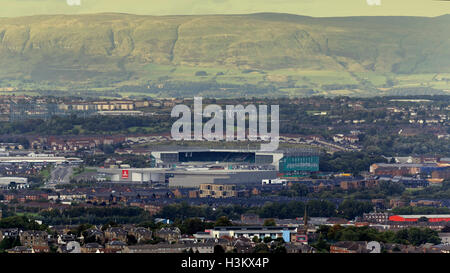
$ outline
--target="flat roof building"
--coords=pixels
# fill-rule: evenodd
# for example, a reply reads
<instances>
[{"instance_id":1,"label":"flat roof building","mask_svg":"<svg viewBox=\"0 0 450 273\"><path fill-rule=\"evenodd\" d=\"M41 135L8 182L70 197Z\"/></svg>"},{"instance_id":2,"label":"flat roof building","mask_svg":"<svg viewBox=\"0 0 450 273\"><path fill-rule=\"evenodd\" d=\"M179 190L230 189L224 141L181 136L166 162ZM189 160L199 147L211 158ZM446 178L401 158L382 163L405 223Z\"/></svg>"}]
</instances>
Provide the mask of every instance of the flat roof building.
<instances>
[{"instance_id":1,"label":"flat roof building","mask_svg":"<svg viewBox=\"0 0 450 273\"><path fill-rule=\"evenodd\" d=\"M219 238L225 236L236 238L243 237L251 239L255 237L262 239L266 237L270 237L272 239L282 238L286 242L291 242L291 234L297 234L297 227L270 226L231 226L229 227L216 227L213 229L209 230L209 232L213 238Z\"/></svg>"},{"instance_id":2,"label":"flat roof building","mask_svg":"<svg viewBox=\"0 0 450 273\"><path fill-rule=\"evenodd\" d=\"M389 221L400 222L418 222L420 218L427 218L429 223L430 222L449 222L450 220L450 215L448 214L446 215L393 215L389 217Z\"/></svg>"},{"instance_id":3,"label":"flat roof building","mask_svg":"<svg viewBox=\"0 0 450 273\"><path fill-rule=\"evenodd\" d=\"M8 164L17 163L60 163L58 164L65 163L82 163L82 160L78 158L74 158L58 157L51 154L37 154L31 153L27 155L12 156L6 155L0 155L0 163L10 163Z\"/></svg>"},{"instance_id":4,"label":"flat roof building","mask_svg":"<svg viewBox=\"0 0 450 273\"><path fill-rule=\"evenodd\" d=\"M28 180L27 178L21 177L0 177L0 189L21 189L29 187Z\"/></svg>"}]
</instances>

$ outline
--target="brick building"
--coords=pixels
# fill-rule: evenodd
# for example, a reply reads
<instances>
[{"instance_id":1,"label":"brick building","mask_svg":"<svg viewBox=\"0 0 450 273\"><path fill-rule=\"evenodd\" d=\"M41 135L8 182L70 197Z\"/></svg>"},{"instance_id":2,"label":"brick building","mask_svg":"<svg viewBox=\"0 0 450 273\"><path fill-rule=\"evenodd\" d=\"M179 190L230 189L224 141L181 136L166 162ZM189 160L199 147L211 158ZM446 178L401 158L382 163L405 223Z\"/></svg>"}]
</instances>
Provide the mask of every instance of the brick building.
<instances>
[{"instance_id":1,"label":"brick building","mask_svg":"<svg viewBox=\"0 0 450 273\"><path fill-rule=\"evenodd\" d=\"M230 185L210 184L201 184L200 187L199 194L200 198L221 198L236 197L237 195L236 186L234 185Z\"/></svg>"}]
</instances>

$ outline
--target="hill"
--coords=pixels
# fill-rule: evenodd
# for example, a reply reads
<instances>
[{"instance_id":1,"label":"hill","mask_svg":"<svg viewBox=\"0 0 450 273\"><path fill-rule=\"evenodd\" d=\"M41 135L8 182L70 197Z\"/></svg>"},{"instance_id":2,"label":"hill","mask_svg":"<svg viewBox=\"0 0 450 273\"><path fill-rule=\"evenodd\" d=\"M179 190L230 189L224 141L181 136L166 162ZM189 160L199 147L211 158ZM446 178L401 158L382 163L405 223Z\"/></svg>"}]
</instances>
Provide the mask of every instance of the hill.
<instances>
[{"instance_id":1,"label":"hill","mask_svg":"<svg viewBox=\"0 0 450 273\"><path fill-rule=\"evenodd\" d=\"M214 88L250 85L254 87L271 87L278 92L289 94L323 93L330 95L350 93L383 92L394 87L407 88L430 88L434 90L449 90L448 81L450 77L450 35L448 31L450 15L433 18L411 17L368 17L316 18L286 14L265 14L243 15L167 16L142 16L126 14L57 15L11 18L0 18L0 87L15 87L20 89L101 90L128 90L132 87L172 86L183 83L213 83Z\"/></svg>"}]
</instances>

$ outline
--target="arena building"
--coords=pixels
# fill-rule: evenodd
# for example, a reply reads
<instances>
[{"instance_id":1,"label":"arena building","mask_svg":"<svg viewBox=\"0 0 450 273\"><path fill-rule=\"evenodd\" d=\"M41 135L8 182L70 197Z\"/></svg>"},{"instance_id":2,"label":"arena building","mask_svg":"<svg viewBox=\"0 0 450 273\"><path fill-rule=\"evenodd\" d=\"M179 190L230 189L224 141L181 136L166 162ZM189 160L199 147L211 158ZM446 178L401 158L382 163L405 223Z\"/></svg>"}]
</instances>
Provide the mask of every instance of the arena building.
<instances>
[{"instance_id":1,"label":"arena building","mask_svg":"<svg viewBox=\"0 0 450 273\"><path fill-rule=\"evenodd\" d=\"M277 177L277 172L273 170L233 170L223 169L193 168L189 169L179 167L175 168L145 168L135 169L131 168L127 169L97 169L108 181L119 183L143 183L167 185L170 187L175 187L198 188L202 184L256 184L260 184L263 179L273 179Z\"/></svg>"},{"instance_id":2,"label":"arena building","mask_svg":"<svg viewBox=\"0 0 450 273\"><path fill-rule=\"evenodd\" d=\"M280 150L273 152L266 152L247 150L203 149L188 149L179 151L155 151L151 153L156 165L171 165L191 163L197 163L224 164L230 166L236 165L259 166L273 166L275 170L282 174L292 174L305 172L309 173L319 171L319 154L317 150L311 149L296 149Z\"/></svg>"},{"instance_id":3,"label":"arena building","mask_svg":"<svg viewBox=\"0 0 450 273\"><path fill-rule=\"evenodd\" d=\"M260 185L264 179L275 179L279 176L316 172L319 170L319 156L317 151L309 149L267 152L244 150L198 149L185 149L187 150L155 151L151 152L152 168L130 169L97 169L108 181L119 183L140 183L163 184L172 187L179 187L198 188L201 184L240 185Z\"/></svg>"}]
</instances>

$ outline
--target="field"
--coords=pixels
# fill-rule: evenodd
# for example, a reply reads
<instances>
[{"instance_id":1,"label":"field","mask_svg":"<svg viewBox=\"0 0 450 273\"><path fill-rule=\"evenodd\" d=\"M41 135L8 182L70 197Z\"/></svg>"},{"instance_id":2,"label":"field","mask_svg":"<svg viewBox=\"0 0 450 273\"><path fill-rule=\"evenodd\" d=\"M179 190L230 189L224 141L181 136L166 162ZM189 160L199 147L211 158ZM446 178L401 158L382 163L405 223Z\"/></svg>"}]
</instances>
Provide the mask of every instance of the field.
<instances>
[{"instance_id":1,"label":"field","mask_svg":"<svg viewBox=\"0 0 450 273\"><path fill-rule=\"evenodd\" d=\"M450 22L450 15L433 18L409 17L368 17L316 18L284 14L266 14L243 15L167 16L140 16L128 14L97 14L64 16L56 15L10 18L0 18L0 93L5 94L35 91L43 92L55 90L68 95L90 92L110 97L117 96L183 97L197 95L220 97L253 96L307 96L316 95L337 96L342 95L359 96L444 93L449 93L450 65L450 50L448 26Z\"/></svg>"}]
</instances>

